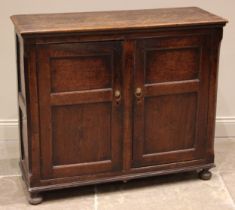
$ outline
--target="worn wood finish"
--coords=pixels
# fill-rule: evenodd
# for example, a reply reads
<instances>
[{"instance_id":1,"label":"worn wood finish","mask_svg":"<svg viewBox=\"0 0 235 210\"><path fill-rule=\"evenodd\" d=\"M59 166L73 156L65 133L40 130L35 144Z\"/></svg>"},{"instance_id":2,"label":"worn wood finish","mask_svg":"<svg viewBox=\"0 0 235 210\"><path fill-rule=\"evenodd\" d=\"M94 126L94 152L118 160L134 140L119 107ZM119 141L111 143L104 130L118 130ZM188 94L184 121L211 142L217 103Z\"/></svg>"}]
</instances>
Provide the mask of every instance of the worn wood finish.
<instances>
[{"instance_id":1,"label":"worn wood finish","mask_svg":"<svg viewBox=\"0 0 235 210\"><path fill-rule=\"evenodd\" d=\"M20 164L23 177L29 191L29 203L34 204L40 203L42 199L40 192L49 190L121 180L126 181L130 179L194 170L201 170L199 177L207 180L212 176L208 170L214 166L214 155L213 144L215 117L217 78L220 42L222 38L222 27L226 24L225 20L198 8L177 8L173 9L141 10L131 11L40 15L21 15L12 17L16 31L17 60L19 104L20 140L21 157Z\"/></svg>"},{"instance_id":2,"label":"worn wood finish","mask_svg":"<svg viewBox=\"0 0 235 210\"><path fill-rule=\"evenodd\" d=\"M38 47L38 57L39 61L38 68L39 96L40 100L39 104L41 113L40 122L42 171L41 169L43 179L70 176L75 176L93 173L98 173L117 170L121 168L122 134L122 89L121 85L122 77L122 66L119 65L122 59L121 48L121 42L106 42L104 43L81 43L71 44L49 45ZM116 91L121 92L119 97L114 96Z\"/></svg>"},{"instance_id":3,"label":"worn wood finish","mask_svg":"<svg viewBox=\"0 0 235 210\"><path fill-rule=\"evenodd\" d=\"M183 8L156 9L142 10L118 11L91 12L75 13L51 14L22 15L12 16L12 20L16 26L17 31L22 34L50 33L61 32L69 32L106 30L113 29L111 30L142 28L156 28L177 26L219 24L224 24L225 20L222 18L207 12L197 7L187 7Z\"/></svg>"},{"instance_id":4,"label":"worn wood finish","mask_svg":"<svg viewBox=\"0 0 235 210\"><path fill-rule=\"evenodd\" d=\"M136 99L134 103L134 135L133 166L136 167L147 165L151 165L198 159L203 158L205 151L206 126L207 121L206 114L207 114L208 82L209 70L208 72L209 55L208 50L209 37L205 35L201 36L184 36L169 38L150 39L138 40L136 54L135 83L136 91L139 87L142 91L140 95L136 95Z\"/></svg>"}]
</instances>

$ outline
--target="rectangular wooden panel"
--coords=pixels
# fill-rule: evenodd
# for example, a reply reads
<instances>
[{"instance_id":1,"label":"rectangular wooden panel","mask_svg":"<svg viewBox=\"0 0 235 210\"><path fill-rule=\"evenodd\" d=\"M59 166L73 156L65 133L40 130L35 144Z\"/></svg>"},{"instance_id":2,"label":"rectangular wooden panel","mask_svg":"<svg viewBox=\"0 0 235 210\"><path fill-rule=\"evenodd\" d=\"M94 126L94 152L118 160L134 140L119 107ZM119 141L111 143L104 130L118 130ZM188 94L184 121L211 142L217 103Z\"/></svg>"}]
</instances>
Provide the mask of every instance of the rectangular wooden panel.
<instances>
[{"instance_id":1,"label":"rectangular wooden panel","mask_svg":"<svg viewBox=\"0 0 235 210\"><path fill-rule=\"evenodd\" d=\"M190 80L199 78L198 77L200 49L191 47L193 48L177 48L169 49L151 50L147 50L145 55L146 59L145 68L145 83L151 83L166 82L173 81Z\"/></svg>"},{"instance_id":2,"label":"rectangular wooden panel","mask_svg":"<svg viewBox=\"0 0 235 210\"><path fill-rule=\"evenodd\" d=\"M97 56L87 55L88 56L82 55L84 56L53 58L50 60L51 70L52 92L61 92L79 90L85 90L106 88L111 87L112 79L112 58L107 55L101 55Z\"/></svg>"},{"instance_id":3,"label":"rectangular wooden panel","mask_svg":"<svg viewBox=\"0 0 235 210\"><path fill-rule=\"evenodd\" d=\"M18 84L18 92L22 97L25 102L26 99L26 81L28 66L28 58L25 56L24 51L23 40L17 34L16 37L16 52L17 66L18 72L17 70Z\"/></svg>"},{"instance_id":4,"label":"rectangular wooden panel","mask_svg":"<svg viewBox=\"0 0 235 210\"><path fill-rule=\"evenodd\" d=\"M144 149L143 154L159 153L179 150L193 148L195 143L195 131L197 119L196 120L197 112L197 95L194 93L186 93L184 94L177 94L154 97L149 97L145 98L145 116L144 145Z\"/></svg>"},{"instance_id":5,"label":"rectangular wooden panel","mask_svg":"<svg viewBox=\"0 0 235 210\"><path fill-rule=\"evenodd\" d=\"M52 126L53 134L52 138L53 144L53 165L61 165L72 164L85 163L106 160L111 160L111 115L112 117L111 109L112 111L111 103L95 103L93 104L87 104L68 106L59 106L53 107L52 112Z\"/></svg>"},{"instance_id":6,"label":"rectangular wooden panel","mask_svg":"<svg viewBox=\"0 0 235 210\"><path fill-rule=\"evenodd\" d=\"M24 111L23 113L20 107L19 109L19 123L20 127L19 132L19 136L21 152L21 159L24 160L25 160L25 155L28 156L28 140L27 142L28 137L27 130L28 130L27 125L27 119L24 113ZM26 158L28 158L27 156Z\"/></svg>"}]
</instances>

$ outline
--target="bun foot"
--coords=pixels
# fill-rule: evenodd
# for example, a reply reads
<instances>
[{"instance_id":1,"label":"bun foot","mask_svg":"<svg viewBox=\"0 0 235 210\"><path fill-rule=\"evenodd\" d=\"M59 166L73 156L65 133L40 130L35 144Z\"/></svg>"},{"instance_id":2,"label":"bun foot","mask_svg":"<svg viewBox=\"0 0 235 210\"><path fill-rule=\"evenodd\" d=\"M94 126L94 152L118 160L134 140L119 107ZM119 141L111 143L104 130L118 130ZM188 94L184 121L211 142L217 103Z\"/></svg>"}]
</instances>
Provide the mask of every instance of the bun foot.
<instances>
[{"instance_id":1,"label":"bun foot","mask_svg":"<svg viewBox=\"0 0 235 210\"><path fill-rule=\"evenodd\" d=\"M200 179L203 180L210 180L212 176L212 173L208 170L210 169L203 169L203 170L198 173L200 174L198 174Z\"/></svg>"},{"instance_id":2,"label":"bun foot","mask_svg":"<svg viewBox=\"0 0 235 210\"><path fill-rule=\"evenodd\" d=\"M31 205L35 205L39 204L43 201L43 197L38 193L29 193L29 196L28 201Z\"/></svg>"}]
</instances>

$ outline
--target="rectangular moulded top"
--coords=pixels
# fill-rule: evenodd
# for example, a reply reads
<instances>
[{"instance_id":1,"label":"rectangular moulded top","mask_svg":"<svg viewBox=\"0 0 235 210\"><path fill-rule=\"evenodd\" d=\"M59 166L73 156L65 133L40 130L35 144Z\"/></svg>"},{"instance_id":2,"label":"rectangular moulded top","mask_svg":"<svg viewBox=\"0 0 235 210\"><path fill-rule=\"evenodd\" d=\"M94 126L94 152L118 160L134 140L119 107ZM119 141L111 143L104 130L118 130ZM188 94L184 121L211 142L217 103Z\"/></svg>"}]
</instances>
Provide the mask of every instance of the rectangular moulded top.
<instances>
[{"instance_id":1,"label":"rectangular moulded top","mask_svg":"<svg viewBox=\"0 0 235 210\"><path fill-rule=\"evenodd\" d=\"M182 8L154 9L119 11L88 12L72 13L43 14L12 15L11 18L15 26L16 30L19 34L30 34L53 33L76 32L98 31L115 30L141 29L186 26L216 25L226 25L227 20L196 7L186 7Z\"/></svg>"}]
</instances>

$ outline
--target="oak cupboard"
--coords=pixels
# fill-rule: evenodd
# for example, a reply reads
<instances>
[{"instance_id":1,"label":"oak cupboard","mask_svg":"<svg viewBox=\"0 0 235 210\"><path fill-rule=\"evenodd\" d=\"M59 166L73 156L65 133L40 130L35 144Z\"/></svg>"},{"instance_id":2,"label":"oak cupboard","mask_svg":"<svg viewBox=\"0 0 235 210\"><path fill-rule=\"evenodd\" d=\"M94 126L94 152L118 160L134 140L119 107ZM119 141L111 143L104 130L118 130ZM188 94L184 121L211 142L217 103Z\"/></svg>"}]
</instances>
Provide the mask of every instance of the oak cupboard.
<instances>
[{"instance_id":1,"label":"oak cupboard","mask_svg":"<svg viewBox=\"0 0 235 210\"><path fill-rule=\"evenodd\" d=\"M172 173L197 170L201 179L210 179L211 175L209 169L214 166L214 152L213 145L215 121L217 78L219 51L223 27L227 21L196 7L182 8L78 13L23 15L15 15L11 17L15 26L17 58L21 156L20 163L23 178L29 191L29 202L36 205L42 201L41 192L63 188L144 177Z\"/></svg>"}]
</instances>

